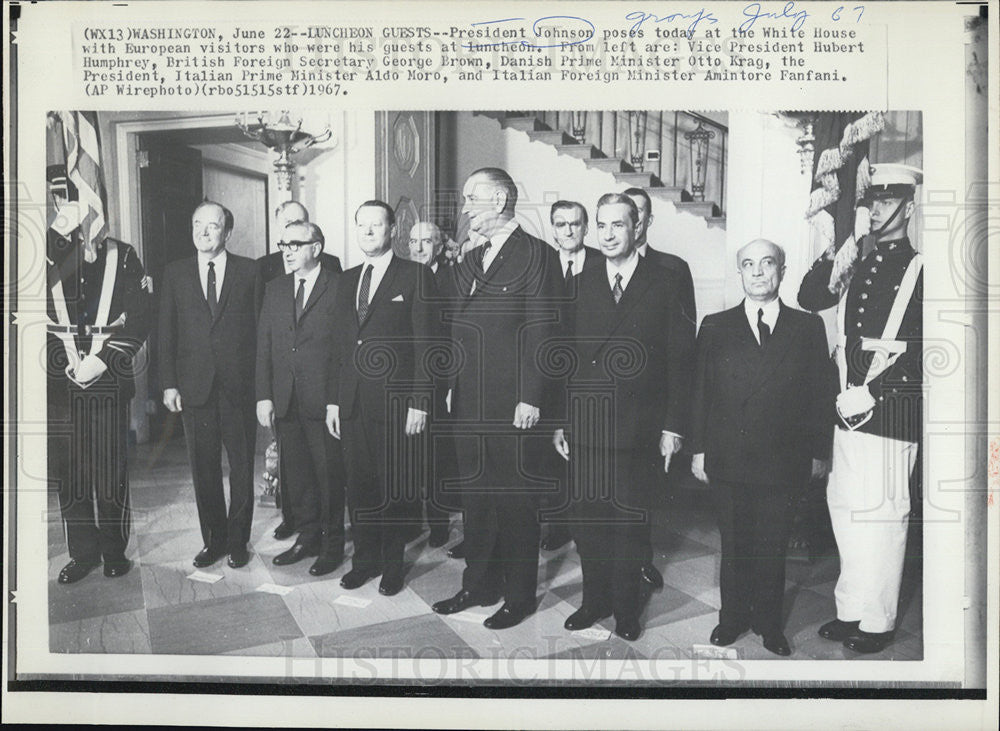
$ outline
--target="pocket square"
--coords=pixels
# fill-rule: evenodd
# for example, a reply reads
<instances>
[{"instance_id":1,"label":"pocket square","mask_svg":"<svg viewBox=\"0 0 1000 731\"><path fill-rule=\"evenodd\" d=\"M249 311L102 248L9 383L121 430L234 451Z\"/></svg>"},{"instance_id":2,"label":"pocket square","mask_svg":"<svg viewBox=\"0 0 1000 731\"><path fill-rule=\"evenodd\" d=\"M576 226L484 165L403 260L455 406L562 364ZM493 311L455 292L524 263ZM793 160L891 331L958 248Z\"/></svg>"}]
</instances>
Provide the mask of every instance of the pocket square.
<instances>
[{"instance_id":1,"label":"pocket square","mask_svg":"<svg viewBox=\"0 0 1000 731\"><path fill-rule=\"evenodd\" d=\"M393 298L392 301L395 302L402 302L404 301L403 294L399 294Z\"/></svg>"}]
</instances>

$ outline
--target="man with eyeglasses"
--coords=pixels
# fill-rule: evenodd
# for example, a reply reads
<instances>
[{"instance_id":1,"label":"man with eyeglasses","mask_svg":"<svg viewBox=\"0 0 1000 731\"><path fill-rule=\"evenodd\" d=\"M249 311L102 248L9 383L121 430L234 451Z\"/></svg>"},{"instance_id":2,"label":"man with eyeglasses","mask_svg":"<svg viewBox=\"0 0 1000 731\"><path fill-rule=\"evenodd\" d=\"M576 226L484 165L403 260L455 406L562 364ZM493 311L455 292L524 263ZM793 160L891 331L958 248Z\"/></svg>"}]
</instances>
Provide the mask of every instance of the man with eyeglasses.
<instances>
[{"instance_id":1,"label":"man with eyeglasses","mask_svg":"<svg viewBox=\"0 0 1000 731\"><path fill-rule=\"evenodd\" d=\"M259 320L256 376L257 418L262 427L276 430L283 475L294 477L286 482L284 497L299 535L293 546L273 558L274 565L291 565L308 556L319 555L308 572L315 577L333 572L342 563L344 548L344 490L341 448L325 430L326 404L332 403L330 389L331 365L334 354L334 310L340 275L324 269L319 262L326 241L319 227L306 221L287 225L279 248L289 273L267 283Z\"/></svg>"},{"instance_id":2,"label":"man with eyeglasses","mask_svg":"<svg viewBox=\"0 0 1000 731\"><path fill-rule=\"evenodd\" d=\"M169 411L181 414L191 467L204 547L192 561L197 568L209 567L227 554L230 568L246 566L253 510L253 469L256 429L253 386L259 278L254 260L227 252L226 245L233 232L234 215L220 203L205 200L192 214L192 237L198 254L169 264L164 270L159 319L159 352L163 402ZM224 444L230 466L228 512L221 465Z\"/></svg>"}]
</instances>

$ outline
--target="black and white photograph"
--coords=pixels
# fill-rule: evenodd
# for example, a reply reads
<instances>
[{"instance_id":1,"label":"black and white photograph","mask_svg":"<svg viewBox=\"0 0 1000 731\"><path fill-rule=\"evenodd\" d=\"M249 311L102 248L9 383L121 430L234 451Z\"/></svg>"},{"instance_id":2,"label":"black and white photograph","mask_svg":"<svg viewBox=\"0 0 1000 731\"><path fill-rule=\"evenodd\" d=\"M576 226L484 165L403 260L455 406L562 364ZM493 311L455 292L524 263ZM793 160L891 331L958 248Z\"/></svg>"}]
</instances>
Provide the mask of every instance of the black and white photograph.
<instances>
[{"instance_id":1,"label":"black and white photograph","mask_svg":"<svg viewBox=\"0 0 1000 731\"><path fill-rule=\"evenodd\" d=\"M331 115L285 111L222 115L65 112L50 114L49 347L49 639L50 652L317 657L484 657L669 659L920 660L923 656L920 448L922 402L921 231L911 223L924 179L920 112L744 114L734 140L726 113L646 112L384 112ZM769 160L755 195L785 203L756 222L727 226L728 154L753 145Z\"/></svg>"}]
</instances>

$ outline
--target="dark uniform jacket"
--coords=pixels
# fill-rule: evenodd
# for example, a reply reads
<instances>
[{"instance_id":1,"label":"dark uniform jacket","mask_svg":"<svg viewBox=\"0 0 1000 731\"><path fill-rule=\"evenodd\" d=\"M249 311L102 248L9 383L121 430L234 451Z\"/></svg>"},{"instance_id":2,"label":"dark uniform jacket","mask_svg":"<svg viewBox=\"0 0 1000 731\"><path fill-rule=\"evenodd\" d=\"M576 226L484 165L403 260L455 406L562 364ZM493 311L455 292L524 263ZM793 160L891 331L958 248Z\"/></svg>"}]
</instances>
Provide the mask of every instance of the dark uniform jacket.
<instances>
[{"instance_id":1,"label":"dark uniform jacket","mask_svg":"<svg viewBox=\"0 0 1000 731\"><path fill-rule=\"evenodd\" d=\"M695 295L692 275L689 266L685 260L676 255L654 249L651 245L646 248L646 254L650 260L658 265L674 272L677 276L679 300L686 314L692 323L697 323L697 317Z\"/></svg>"},{"instance_id":2,"label":"dark uniform jacket","mask_svg":"<svg viewBox=\"0 0 1000 731\"><path fill-rule=\"evenodd\" d=\"M882 241L858 263L846 293L846 338L845 355L848 368L847 386L858 386L864 383L874 353L861 348L865 338L881 339L905 271L915 253L907 238L894 241ZM917 442L921 434L922 408L922 321L923 277L921 272L907 307L896 339L905 343L906 349L893 365L869 383L868 387L876 402L872 418L856 430L862 432L894 439ZM814 312L838 305L839 298L827 289L834 262L823 257L816 261L803 279L798 296L801 307Z\"/></svg>"},{"instance_id":3,"label":"dark uniform jacket","mask_svg":"<svg viewBox=\"0 0 1000 731\"><path fill-rule=\"evenodd\" d=\"M69 333L80 357L90 352L103 286L109 246L117 247L117 262L107 324L111 332L96 355L108 366L103 375L88 388L117 389L120 398L131 399L134 395L134 358L146 338L150 325L151 310L149 293L144 286L144 269L135 251L130 245L109 237L97 245L97 257L94 263L85 262L81 245L50 231L47 246L48 264L47 311L50 322L48 338L48 369L50 380L75 387L66 375L67 358L63 341L55 332L65 326L58 321L51 288L56 281L61 281L64 299L73 332ZM62 389L51 390L50 397L58 398L67 392Z\"/></svg>"}]
</instances>

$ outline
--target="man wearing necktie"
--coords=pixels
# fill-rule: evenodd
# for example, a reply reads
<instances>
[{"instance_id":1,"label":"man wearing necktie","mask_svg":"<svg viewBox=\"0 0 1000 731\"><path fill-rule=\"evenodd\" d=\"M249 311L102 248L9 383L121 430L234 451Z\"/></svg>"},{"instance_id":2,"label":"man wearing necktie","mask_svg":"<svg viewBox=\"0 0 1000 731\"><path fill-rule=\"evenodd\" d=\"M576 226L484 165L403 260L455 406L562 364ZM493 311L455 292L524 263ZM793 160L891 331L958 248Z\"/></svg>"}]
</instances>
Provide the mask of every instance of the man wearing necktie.
<instances>
[{"instance_id":1,"label":"man wearing necktie","mask_svg":"<svg viewBox=\"0 0 1000 731\"><path fill-rule=\"evenodd\" d=\"M228 564L235 569L246 565L253 508L253 467L256 427L253 384L256 347L256 316L259 281L255 261L227 252L226 247L234 226L233 214L218 202L204 201L192 214L193 239L197 255L170 263L164 271L159 318L159 357L164 405L172 412L181 414L187 444L204 546L193 561L198 568L210 566L228 553ZM228 512L222 478L221 453L224 444L230 465Z\"/></svg>"},{"instance_id":2,"label":"man wearing necktie","mask_svg":"<svg viewBox=\"0 0 1000 731\"><path fill-rule=\"evenodd\" d=\"M810 479L824 475L832 441L829 407L832 383L824 325L818 317L783 305L777 294L785 269L783 249L761 238L741 247L736 260L746 298L737 307L705 317L698 337L696 376L692 414L692 471L699 480L710 483L721 533L720 619L709 640L720 647L734 643L748 628L761 635L765 649L785 657L792 651L783 633L782 618L786 551L795 497Z\"/></svg>"},{"instance_id":3,"label":"man wearing necktie","mask_svg":"<svg viewBox=\"0 0 1000 731\"><path fill-rule=\"evenodd\" d=\"M330 434L342 439L347 471L347 501L355 547L350 570L341 578L341 587L353 591L380 574L379 593L388 596L396 595L404 586L404 548L411 526L420 522L420 492L406 458L411 446L404 442L426 431L434 385L427 371L427 349L438 343L437 290L430 268L395 256L391 245L396 231L394 210L384 202L373 200L363 203L355 213L357 240L364 256L363 263L343 273L333 320L335 349L325 421Z\"/></svg>"},{"instance_id":4,"label":"man wearing necktie","mask_svg":"<svg viewBox=\"0 0 1000 731\"><path fill-rule=\"evenodd\" d=\"M435 613L452 614L473 606L491 606L503 598L505 604L483 623L490 629L514 627L535 611L540 530L538 511L539 498L554 482L540 475L537 466L544 446L527 433L537 426L546 402L548 382L539 358L543 345L558 333L561 309L567 304L556 250L519 227L515 218L518 189L505 170L485 167L472 173L463 186L463 214L469 218L471 238L483 244L467 253L453 271L462 299L451 309L452 333L461 366L454 378L452 412L465 518L465 568L460 592L433 605Z\"/></svg>"},{"instance_id":5,"label":"man wearing necktie","mask_svg":"<svg viewBox=\"0 0 1000 731\"><path fill-rule=\"evenodd\" d=\"M296 476L286 483L284 497L299 535L294 545L272 559L277 566L295 563L307 556L319 555L308 572L315 577L331 573L342 563L344 549L344 483L341 447L325 430L326 404L331 403L330 376L335 353L333 319L340 275L320 265L325 241L322 231L314 223L302 222L287 225L279 245L289 273L267 283L259 320L256 375L257 417L260 425L277 433L282 474Z\"/></svg>"},{"instance_id":6,"label":"man wearing necktie","mask_svg":"<svg viewBox=\"0 0 1000 731\"><path fill-rule=\"evenodd\" d=\"M587 269L581 274L571 316L573 356L557 359L568 364L564 428L555 429L553 440L557 453L569 463L569 487L573 529L583 571L582 606L567 618L564 627L571 631L583 630L612 615L616 619L615 633L631 642L641 634L640 565L646 559L642 541L649 529L650 512L658 482L650 478L654 462L665 471L686 428L694 339L693 324L684 316L674 277L638 255L635 245L639 211L628 196L612 192L598 200L596 222L604 264Z\"/></svg>"},{"instance_id":7,"label":"man wearing necktie","mask_svg":"<svg viewBox=\"0 0 1000 731\"><path fill-rule=\"evenodd\" d=\"M557 247L566 296L571 303L575 296L578 278L584 269L602 263L604 258L599 250L584 245L584 240L588 233L589 220L586 208L577 201L558 200L550 207L550 220L554 242ZM541 550L552 551L560 548L571 540L566 513L559 514L559 510L566 507L566 465L551 450L545 449L546 466L559 482L559 494L545 497L543 504L553 512L547 531L540 544Z\"/></svg>"}]
</instances>

